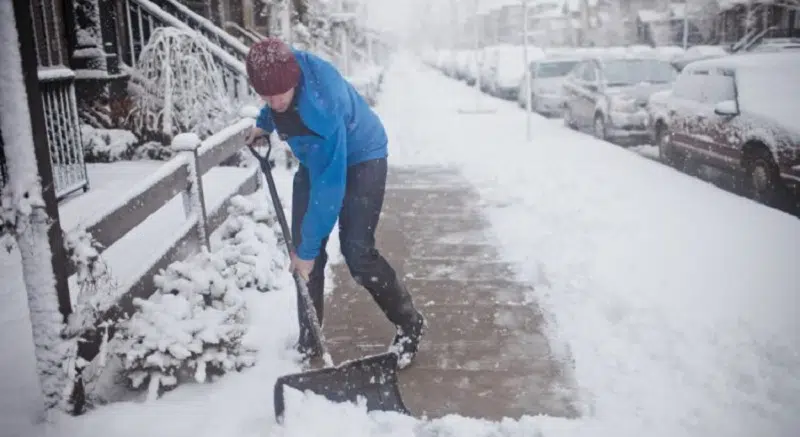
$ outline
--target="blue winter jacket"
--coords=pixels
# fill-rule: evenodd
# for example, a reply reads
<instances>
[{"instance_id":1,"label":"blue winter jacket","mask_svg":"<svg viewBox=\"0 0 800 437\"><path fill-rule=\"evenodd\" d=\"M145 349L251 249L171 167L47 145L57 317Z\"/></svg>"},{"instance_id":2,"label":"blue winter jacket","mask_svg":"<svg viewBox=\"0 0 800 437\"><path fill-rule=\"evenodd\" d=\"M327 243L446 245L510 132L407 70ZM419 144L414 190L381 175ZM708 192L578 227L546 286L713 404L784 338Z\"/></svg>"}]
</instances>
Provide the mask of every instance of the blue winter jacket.
<instances>
[{"instance_id":1,"label":"blue winter jacket","mask_svg":"<svg viewBox=\"0 0 800 437\"><path fill-rule=\"evenodd\" d=\"M381 121L365 100L332 64L311 53L293 49L301 70L301 78L295 92L298 93L297 110L305 125L318 136L291 136L287 141L291 149L301 163L308 169L311 185L309 203L301 228L301 242L297 250L298 257L305 260L314 260L319 253L322 240L330 234L341 209L346 185L347 168L358 163L387 156L387 136ZM270 109L266 104L261 110L255 125L267 132L275 131L275 126Z\"/></svg>"}]
</instances>

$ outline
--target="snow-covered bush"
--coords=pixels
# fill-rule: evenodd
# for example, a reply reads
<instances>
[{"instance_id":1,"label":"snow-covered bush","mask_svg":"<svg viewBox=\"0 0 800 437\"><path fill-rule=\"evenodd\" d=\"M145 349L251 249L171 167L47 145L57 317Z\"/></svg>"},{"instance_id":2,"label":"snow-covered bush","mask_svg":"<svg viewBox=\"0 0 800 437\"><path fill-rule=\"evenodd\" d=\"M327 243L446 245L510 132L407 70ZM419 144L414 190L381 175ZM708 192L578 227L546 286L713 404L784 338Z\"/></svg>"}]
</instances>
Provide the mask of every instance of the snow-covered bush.
<instances>
[{"instance_id":1,"label":"snow-covered bush","mask_svg":"<svg viewBox=\"0 0 800 437\"><path fill-rule=\"evenodd\" d=\"M139 138L129 130L121 129L102 129L83 124L81 128L85 158L87 162L92 163L100 162L104 163L122 160L141 159L167 160L174 156L174 150L156 141L141 142Z\"/></svg>"},{"instance_id":2,"label":"snow-covered bush","mask_svg":"<svg viewBox=\"0 0 800 437\"><path fill-rule=\"evenodd\" d=\"M206 40L196 31L172 27L161 27L154 30L147 44L143 49L135 68L135 75L142 83L143 87L134 96L135 105L131 113L131 122L138 134L159 134L169 138L181 132L194 132L202 138L227 126L237 117L235 107L225 90L222 72L209 49Z\"/></svg>"},{"instance_id":3,"label":"snow-covered bush","mask_svg":"<svg viewBox=\"0 0 800 437\"><path fill-rule=\"evenodd\" d=\"M111 348L121 358L123 374L133 388L148 387L149 397L153 398L185 381L207 382L209 376L216 376L253 365L255 361L255 351L245 346L241 341L246 332L247 309L243 290L269 291L276 287L279 272L285 269L287 258L280 249L271 213L262 204L241 196L232 198L228 219L211 235L211 251L204 251L185 260L173 263L154 278L156 291L150 298L134 300L137 311L127 320L120 323L117 338Z\"/></svg>"},{"instance_id":4,"label":"snow-covered bush","mask_svg":"<svg viewBox=\"0 0 800 437\"><path fill-rule=\"evenodd\" d=\"M140 140L131 132L121 129L98 129L84 123L81 127L81 133L83 144L84 155L87 162L110 162L130 159L133 155L136 146Z\"/></svg>"},{"instance_id":5,"label":"snow-covered bush","mask_svg":"<svg viewBox=\"0 0 800 437\"><path fill-rule=\"evenodd\" d=\"M78 287L77 303L68 323L67 332L71 337L76 337L88 329L92 329L100 313L106 310L113 304L112 297L116 295L115 291L119 285L101 256L99 245L87 231L81 228L65 233L64 240L66 250L75 269L76 280Z\"/></svg>"},{"instance_id":6,"label":"snow-covered bush","mask_svg":"<svg viewBox=\"0 0 800 437\"><path fill-rule=\"evenodd\" d=\"M224 259L218 255L204 251L184 261L175 262L154 278L158 290L148 299L134 299L137 310L130 319L120 324L119 340L114 348L122 360L123 371L135 389L147 382L150 399L192 377L196 382L206 382L209 376L221 375L232 370L239 370L255 363L255 354L240 342L246 331L246 310L245 299Z\"/></svg>"},{"instance_id":7,"label":"snow-covered bush","mask_svg":"<svg viewBox=\"0 0 800 437\"><path fill-rule=\"evenodd\" d=\"M287 261L283 251L279 250L279 239L271 225L273 221L270 211L260 207L243 196L236 196L231 200L231 205L228 209L229 217L220 227L213 236L212 245L219 248L216 252L223 258L230 269L238 287L243 288L254 288L264 292L274 289L277 279L276 275L283 269Z\"/></svg>"}]
</instances>

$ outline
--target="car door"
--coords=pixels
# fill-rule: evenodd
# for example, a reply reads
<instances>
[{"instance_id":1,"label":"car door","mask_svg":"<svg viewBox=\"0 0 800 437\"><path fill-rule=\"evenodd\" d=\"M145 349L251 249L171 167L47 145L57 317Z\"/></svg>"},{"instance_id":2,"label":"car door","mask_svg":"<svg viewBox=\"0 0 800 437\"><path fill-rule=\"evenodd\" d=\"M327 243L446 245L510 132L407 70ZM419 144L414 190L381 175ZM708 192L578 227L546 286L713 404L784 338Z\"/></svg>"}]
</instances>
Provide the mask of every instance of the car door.
<instances>
[{"instance_id":1,"label":"car door","mask_svg":"<svg viewBox=\"0 0 800 437\"><path fill-rule=\"evenodd\" d=\"M683 153L688 153L694 156L697 152L695 142L695 138L697 131L697 113L702 110L703 88L704 75L688 69L681 72L673 86L673 93L667 104L668 123L671 136L671 144Z\"/></svg>"},{"instance_id":2,"label":"car door","mask_svg":"<svg viewBox=\"0 0 800 437\"><path fill-rule=\"evenodd\" d=\"M743 137L739 127L739 117L738 112L726 113L719 113L715 110L718 105L724 102L731 108L737 109L735 79L733 70L718 69L709 71L704 88L702 110L698 117L698 130L695 140L698 147L702 149L707 158L707 163L722 168L738 168L741 154L741 144Z\"/></svg>"},{"instance_id":3,"label":"car door","mask_svg":"<svg viewBox=\"0 0 800 437\"><path fill-rule=\"evenodd\" d=\"M580 78L581 85L578 98L578 116L583 126L593 127L594 111L599 92L599 72L597 66L594 62L590 61L585 65Z\"/></svg>"},{"instance_id":4,"label":"car door","mask_svg":"<svg viewBox=\"0 0 800 437\"><path fill-rule=\"evenodd\" d=\"M592 97L592 92L589 88L590 84L590 79L597 75L594 71L594 65L590 60L581 65L580 69L576 73L573 82L573 91L574 95L571 100L571 106L573 119L580 128L585 128L592 125L592 122L589 109L589 103Z\"/></svg>"},{"instance_id":5,"label":"car door","mask_svg":"<svg viewBox=\"0 0 800 437\"><path fill-rule=\"evenodd\" d=\"M578 92L580 86L579 82L585 63L577 64L572 71L566 78L563 85L565 110L568 112L565 116L571 118L573 122L577 122L577 111L579 91Z\"/></svg>"}]
</instances>

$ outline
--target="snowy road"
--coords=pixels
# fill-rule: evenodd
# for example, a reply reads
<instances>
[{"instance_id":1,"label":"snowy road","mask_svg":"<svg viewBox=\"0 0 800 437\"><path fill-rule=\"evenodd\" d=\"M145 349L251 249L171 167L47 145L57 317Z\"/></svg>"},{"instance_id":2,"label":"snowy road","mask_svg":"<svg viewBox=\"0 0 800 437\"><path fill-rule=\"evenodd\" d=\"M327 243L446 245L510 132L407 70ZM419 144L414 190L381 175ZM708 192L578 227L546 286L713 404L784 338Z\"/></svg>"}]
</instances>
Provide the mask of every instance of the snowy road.
<instances>
[{"instance_id":1,"label":"snowy road","mask_svg":"<svg viewBox=\"0 0 800 437\"><path fill-rule=\"evenodd\" d=\"M623 149L534 116L534 141L525 141L525 114L513 104L492 100L495 114L465 114L458 110L475 108L475 92L412 59L399 57L390 68L378 109L389 129L392 165L456 165L478 190L506 260L514 263L522 279L536 283L536 299L550 321L549 334L559 347L558 355L570 357L581 396L582 418L571 420L536 416L495 424L452 417L427 423L383 415L368 416L352 407L313 404L281 429L271 424L271 389L276 376L295 368L282 349L293 336L293 291L248 296L253 317L252 341L262 348L257 367L210 384L179 388L152 404L122 403L103 407L82 418L65 418L49 427L48 436L123 436L220 437L340 435L355 436L426 435L593 436L794 436L800 427L800 356L799 288L800 220L729 193Z\"/></svg>"}]
</instances>

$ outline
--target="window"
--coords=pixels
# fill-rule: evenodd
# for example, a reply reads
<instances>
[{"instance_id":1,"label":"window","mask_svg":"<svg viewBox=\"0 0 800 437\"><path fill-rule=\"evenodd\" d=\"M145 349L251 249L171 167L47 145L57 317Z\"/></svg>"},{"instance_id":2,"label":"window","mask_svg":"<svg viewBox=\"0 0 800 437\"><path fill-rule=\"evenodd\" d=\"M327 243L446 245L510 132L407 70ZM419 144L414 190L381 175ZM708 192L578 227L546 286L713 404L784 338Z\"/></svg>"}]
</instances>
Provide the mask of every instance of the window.
<instances>
[{"instance_id":1,"label":"window","mask_svg":"<svg viewBox=\"0 0 800 437\"><path fill-rule=\"evenodd\" d=\"M653 59L616 59L603 62L603 67L608 86L624 86L635 85L642 82L655 83L661 84L670 83L675 80L677 72L673 66L667 62Z\"/></svg>"},{"instance_id":2,"label":"window","mask_svg":"<svg viewBox=\"0 0 800 437\"><path fill-rule=\"evenodd\" d=\"M537 65L536 72L536 76L542 78L560 77L569 74L575 67L578 61L559 61L555 62L542 62Z\"/></svg>"},{"instance_id":3,"label":"window","mask_svg":"<svg viewBox=\"0 0 800 437\"><path fill-rule=\"evenodd\" d=\"M597 80L596 68L591 64L586 64L582 72L581 79L587 82L596 82Z\"/></svg>"},{"instance_id":4,"label":"window","mask_svg":"<svg viewBox=\"0 0 800 437\"><path fill-rule=\"evenodd\" d=\"M726 74L711 74L706 77L702 87L703 92L702 101L707 104L714 105L720 102L732 100L736 99L734 79L732 75Z\"/></svg>"},{"instance_id":5,"label":"window","mask_svg":"<svg viewBox=\"0 0 800 437\"><path fill-rule=\"evenodd\" d=\"M581 79L583 72L587 67L587 63L582 63L577 66L571 71L570 75L572 79L577 80Z\"/></svg>"},{"instance_id":6,"label":"window","mask_svg":"<svg viewBox=\"0 0 800 437\"><path fill-rule=\"evenodd\" d=\"M698 74L697 72L685 72L678 76L678 77L673 85L673 94L676 98L700 102L703 98L703 82L705 75Z\"/></svg>"}]
</instances>

